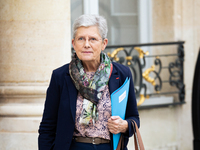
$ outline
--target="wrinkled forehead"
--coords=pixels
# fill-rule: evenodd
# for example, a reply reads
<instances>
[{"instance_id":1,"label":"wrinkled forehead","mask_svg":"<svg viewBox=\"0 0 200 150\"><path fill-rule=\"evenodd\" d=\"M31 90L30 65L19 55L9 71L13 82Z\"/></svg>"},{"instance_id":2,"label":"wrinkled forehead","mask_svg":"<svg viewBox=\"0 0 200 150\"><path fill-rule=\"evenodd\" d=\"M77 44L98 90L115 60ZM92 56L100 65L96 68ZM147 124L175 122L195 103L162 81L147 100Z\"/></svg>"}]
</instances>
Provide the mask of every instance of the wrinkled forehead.
<instances>
[{"instance_id":1,"label":"wrinkled forehead","mask_svg":"<svg viewBox=\"0 0 200 150\"><path fill-rule=\"evenodd\" d=\"M89 37L94 36L100 38L101 38L101 36L99 32L99 30L97 26L93 26L85 27L82 26L78 28L77 29L75 36L76 37L84 36L85 37Z\"/></svg>"}]
</instances>

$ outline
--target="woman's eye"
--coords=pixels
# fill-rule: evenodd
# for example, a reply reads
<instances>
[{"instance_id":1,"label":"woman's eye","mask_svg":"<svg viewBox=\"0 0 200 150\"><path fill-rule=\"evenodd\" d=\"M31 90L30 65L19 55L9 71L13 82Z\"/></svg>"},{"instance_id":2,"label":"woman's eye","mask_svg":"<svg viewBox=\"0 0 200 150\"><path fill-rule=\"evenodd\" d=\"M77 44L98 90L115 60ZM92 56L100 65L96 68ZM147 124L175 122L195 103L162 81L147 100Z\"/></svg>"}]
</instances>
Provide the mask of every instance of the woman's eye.
<instances>
[{"instance_id":1,"label":"woman's eye","mask_svg":"<svg viewBox=\"0 0 200 150\"><path fill-rule=\"evenodd\" d=\"M78 40L85 40L83 38L79 38Z\"/></svg>"},{"instance_id":2,"label":"woman's eye","mask_svg":"<svg viewBox=\"0 0 200 150\"><path fill-rule=\"evenodd\" d=\"M92 41L95 41L97 39L95 38L91 38Z\"/></svg>"}]
</instances>

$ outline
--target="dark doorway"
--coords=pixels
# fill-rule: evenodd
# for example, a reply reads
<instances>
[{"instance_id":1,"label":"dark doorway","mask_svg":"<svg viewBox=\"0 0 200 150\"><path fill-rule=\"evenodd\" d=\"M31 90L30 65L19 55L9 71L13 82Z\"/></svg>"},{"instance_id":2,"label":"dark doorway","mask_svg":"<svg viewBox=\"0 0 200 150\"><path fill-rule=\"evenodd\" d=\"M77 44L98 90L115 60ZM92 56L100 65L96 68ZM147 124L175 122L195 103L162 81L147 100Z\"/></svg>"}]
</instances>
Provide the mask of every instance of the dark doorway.
<instances>
[{"instance_id":1,"label":"dark doorway","mask_svg":"<svg viewBox=\"0 0 200 150\"><path fill-rule=\"evenodd\" d=\"M196 150L200 150L200 51L199 49L199 54L197 58L196 66L194 76L193 83L192 100L192 116L193 132L193 137L194 135L193 144L193 149Z\"/></svg>"}]
</instances>

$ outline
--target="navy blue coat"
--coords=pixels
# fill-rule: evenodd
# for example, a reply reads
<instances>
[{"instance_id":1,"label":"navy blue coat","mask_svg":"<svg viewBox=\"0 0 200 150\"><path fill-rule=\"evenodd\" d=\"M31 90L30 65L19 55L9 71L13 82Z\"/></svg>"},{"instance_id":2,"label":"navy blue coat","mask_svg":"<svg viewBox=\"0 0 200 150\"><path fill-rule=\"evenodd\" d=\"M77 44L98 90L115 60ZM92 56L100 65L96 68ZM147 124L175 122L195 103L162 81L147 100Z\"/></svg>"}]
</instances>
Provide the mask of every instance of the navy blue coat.
<instances>
[{"instance_id":1,"label":"navy blue coat","mask_svg":"<svg viewBox=\"0 0 200 150\"><path fill-rule=\"evenodd\" d=\"M69 64L67 64L53 71L51 79L49 86L47 90L45 105L43 116L39 129L39 135L38 142L39 150L69 150L71 143L75 126L76 105L77 97L78 92L74 85L69 73ZM128 142L128 138L133 135L133 130L131 127L131 123L128 119L134 119L139 127L139 123L140 124L136 101L132 76L131 72L129 68L123 65L113 62L113 70L109 82L109 92L111 93L113 92L122 85L126 78L126 77L130 77L130 86L126 112L125 118L128 122L128 131L124 135L124 142L125 150ZM112 143L112 133L111 136L111 145Z\"/></svg>"}]
</instances>

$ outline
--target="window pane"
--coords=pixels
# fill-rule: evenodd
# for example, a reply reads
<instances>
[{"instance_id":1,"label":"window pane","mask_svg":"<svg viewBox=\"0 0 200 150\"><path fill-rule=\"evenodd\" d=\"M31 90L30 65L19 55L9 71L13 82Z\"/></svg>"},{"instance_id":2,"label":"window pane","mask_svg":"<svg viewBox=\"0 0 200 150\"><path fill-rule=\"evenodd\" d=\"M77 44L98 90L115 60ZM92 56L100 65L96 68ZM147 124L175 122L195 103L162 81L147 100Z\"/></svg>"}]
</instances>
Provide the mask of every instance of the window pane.
<instances>
[{"instance_id":1,"label":"window pane","mask_svg":"<svg viewBox=\"0 0 200 150\"><path fill-rule=\"evenodd\" d=\"M138 5L137 0L99 0L99 14L103 16L107 19L108 25L108 41L109 39L108 45L128 44L140 43L139 42L139 31L138 12Z\"/></svg>"}]
</instances>

